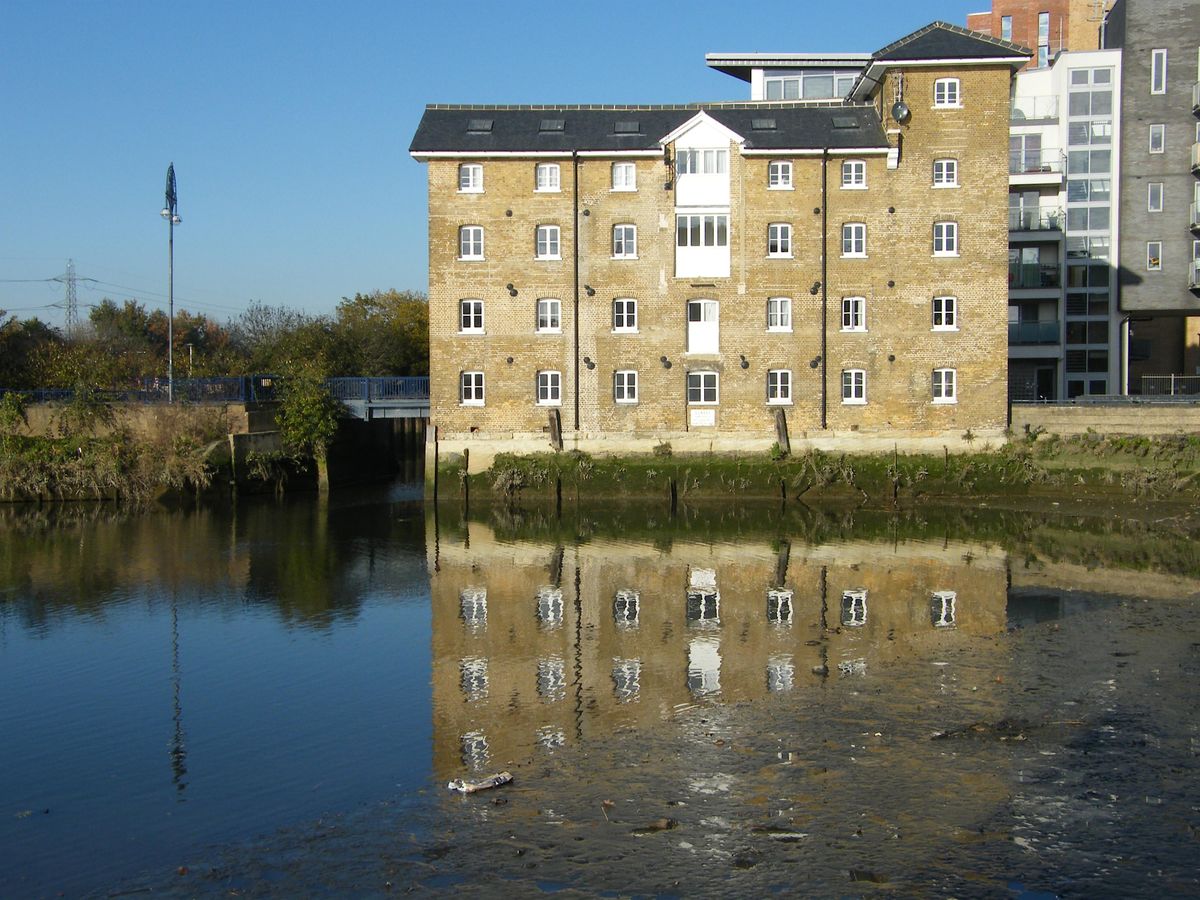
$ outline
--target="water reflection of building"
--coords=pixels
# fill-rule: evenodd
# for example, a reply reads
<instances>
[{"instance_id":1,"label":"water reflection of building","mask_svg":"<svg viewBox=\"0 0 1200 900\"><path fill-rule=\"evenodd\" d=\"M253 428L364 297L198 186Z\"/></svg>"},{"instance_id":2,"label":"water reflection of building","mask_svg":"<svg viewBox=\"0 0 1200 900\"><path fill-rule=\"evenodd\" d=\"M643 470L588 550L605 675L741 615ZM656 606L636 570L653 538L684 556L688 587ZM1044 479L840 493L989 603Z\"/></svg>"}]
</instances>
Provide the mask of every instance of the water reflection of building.
<instances>
[{"instance_id":1,"label":"water reflection of building","mask_svg":"<svg viewBox=\"0 0 1200 900\"><path fill-rule=\"evenodd\" d=\"M669 550L650 543L597 540L569 547L498 541L488 527L472 522L466 532L427 542L438 556L432 565L434 762L440 777L507 767L546 747L661 721L682 704L752 700L829 679L850 678L901 654L922 654L969 636L997 634L1005 629L1007 559L1001 552L963 543L890 545L864 542L818 546L676 542Z\"/></svg>"}]
</instances>

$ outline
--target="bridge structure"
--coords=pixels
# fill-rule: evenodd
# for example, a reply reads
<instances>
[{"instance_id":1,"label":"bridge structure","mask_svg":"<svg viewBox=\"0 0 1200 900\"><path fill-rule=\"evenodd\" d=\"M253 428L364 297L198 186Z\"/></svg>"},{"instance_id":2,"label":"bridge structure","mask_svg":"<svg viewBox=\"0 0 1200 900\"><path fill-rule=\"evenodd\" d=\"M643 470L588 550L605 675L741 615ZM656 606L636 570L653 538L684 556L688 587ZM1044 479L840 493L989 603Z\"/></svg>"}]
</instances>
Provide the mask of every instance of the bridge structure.
<instances>
[{"instance_id":1,"label":"bridge structure","mask_svg":"<svg viewBox=\"0 0 1200 900\"><path fill-rule=\"evenodd\" d=\"M425 376L402 377L341 377L327 379L326 384L332 396L344 406L346 417L369 421L380 419L428 419L430 404L429 378ZM212 403L270 403L278 400L280 378L273 375L258 374L241 376L176 379L174 389L175 401L195 404ZM107 402L153 404L169 402L166 379L149 378L128 389L94 391L95 399ZM55 389L16 390L30 403L70 401L75 393L71 390ZM0 397L8 391L0 387Z\"/></svg>"}]
</instances>

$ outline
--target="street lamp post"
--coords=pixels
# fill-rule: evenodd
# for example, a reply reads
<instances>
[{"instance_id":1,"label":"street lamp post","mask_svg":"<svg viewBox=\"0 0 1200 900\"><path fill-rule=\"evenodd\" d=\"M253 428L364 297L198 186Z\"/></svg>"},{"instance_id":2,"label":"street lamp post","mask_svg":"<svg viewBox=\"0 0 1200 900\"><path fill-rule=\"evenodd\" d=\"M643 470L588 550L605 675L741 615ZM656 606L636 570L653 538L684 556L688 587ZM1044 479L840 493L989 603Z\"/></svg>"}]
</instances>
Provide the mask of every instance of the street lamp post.
<instances>
[{"instance_id":1,"label":"street lamp post","mask_svg":"<svg viewBox=\"0 0 1200 900\"><path fill-rule=\"evenodd\" d=\"M173 228L182 221L177 212L176 180L172 161L167 170L165 197L165 206L161 212L162 217L167 220L169 228L168 287L169 308L168 319L168 402L173 403L174 372L173 366Z\"/></svg>"}]
</instances>

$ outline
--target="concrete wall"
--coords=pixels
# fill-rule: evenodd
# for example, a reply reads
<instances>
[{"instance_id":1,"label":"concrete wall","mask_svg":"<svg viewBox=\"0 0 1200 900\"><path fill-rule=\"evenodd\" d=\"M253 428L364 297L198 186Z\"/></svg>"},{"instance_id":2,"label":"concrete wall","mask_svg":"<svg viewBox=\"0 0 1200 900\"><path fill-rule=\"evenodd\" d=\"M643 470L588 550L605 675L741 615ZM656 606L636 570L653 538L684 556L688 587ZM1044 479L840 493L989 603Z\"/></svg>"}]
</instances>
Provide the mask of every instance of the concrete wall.
<instances>
[{"instance_id":1,"label":"concrete wall","mask_svg":"<svg viewBox=\"0 0 1200 900\"><path fill-rule=\"evenodd\" d=\"M260 415L243 403L206 405L126 404L111 404L113 419L110 424L97 426L97 435L109 434L116 430L127 429L138 439L149 439L169 431L177 431L190 424L223 429L230 434L242 434L254 430L267 430L261 427L252 429L255 417ZM54 436L58 431L58 424L65 407L57 403L30 404L26 410L28 433L34 436Z\"/></svg>"},{"instance_id":2,"label":"concrete wall","mask_svg":"<svg viewBox=\"0 0 1200 900\"><path fill-rule=\"evenodd\" d=\"M1012 408L1012 431L1019 435L1027 430L1042 429L1047 433L1067 436L1087 433L1089 429L1100 434L1137 435L1145 436L1172 435L1178 433L1200 433L1200 404L1182 403L1166 403L1160 404L1139 403L1116 406L1078 405L1017 405Z\"/></svg>"}]
</instances>

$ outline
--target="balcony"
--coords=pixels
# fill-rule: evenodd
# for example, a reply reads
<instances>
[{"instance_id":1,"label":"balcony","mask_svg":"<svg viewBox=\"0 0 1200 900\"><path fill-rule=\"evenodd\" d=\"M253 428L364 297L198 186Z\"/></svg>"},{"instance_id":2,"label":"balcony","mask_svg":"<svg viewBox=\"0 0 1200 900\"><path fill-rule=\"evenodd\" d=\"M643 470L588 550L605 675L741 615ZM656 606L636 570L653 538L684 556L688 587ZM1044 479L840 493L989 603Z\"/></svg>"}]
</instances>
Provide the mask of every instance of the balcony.
<instances>
[{"instance_id":1,"label":"balcony","mask_svg":"<svg viewBox=\"0 0 1200 900\"><path fill-rule=\"evenodd\" d=\"M1200 114L1200 80L1193 85L1192 94L1193 114Z\"/></svg>"},{"instance_id":2,"label":"balcony","mask_svg":"<svg viewBox=\"0 0 1200 900\"><path fill-rule=\"evenodd\" d=\"M1200 173L1200 142L1192 143L1191 150L1191 169L1193 173Z\"/></svg>"},{"instance_id":3,"label":"balcony","mask_svg":"<svg viewBox=\"0 0 1200 900\"><path fill-rule=\"evenodd\" d=\"M1061 273L1058 264L1043 264L1032 263L1028 264L1009 265L1009 289L1057 289L1061 287Z\"/></svg>"},{"instance_id":4,"label":"balcony","mask_svg":"<svg viewBox=\"0 0 1200 900\"><path fill-rule=\"evenodd\" d=\"M1193 290L1200 290L1200 259L1191 261L1189 272L1189 288Z\"/></svg>"},{"instance_id":5,"label":"balcony","mask_svg":"<svg viewBox=\"0 0 1200 900\"><path fill-rule=\"evenodd\" d=\"M1190 227L1193 232L1200 232L1200 203L1194 202L1190 206Z\"/></svg>"},{"instance_id":6,"label":"balcony","mask_svg":"<svg viewBox=\"0 0 1200 900\"><path fill-rule=\"evenodd\" d=\"M1009 152L1009 185L1021 184L1032 185L1061 185L1065 166L1065 156L1056 149L1043 148L1039 149L1013 150Z\"/></svg>"},{"instance_id":7,"label":"balcony","mask_svg":"<svg viewBox=\"0 0 1200 900\"><path fill-rule=\"evenodd\" d=\"M1043 96L1021 97L1014 98L1010 110L1010 121L1015 124L1026 122L1039 122L1054 121L1058 119L1058 97L1054 95Z\"/></svg>"},{"instance_id":8,"label":"balcony","mask_svg":"<svg viewBox=\"0 0 1200 900\"><path fill-rule=\"evenodd\" d=\"M1063 211L1059 208L1037 207L1009 207L1009 232L1058 232L1052 237L1061 237L1064 219Z\"/></svg>"},{"instance_id":9,"label":"balcony","mask_svg":"<svg viewBox=\"0 0 1200 900\"><path fill-rule=\"evenodd\" d=\"M1010 322L1008 326L1010 346L1023 345L1036 345L1059 344L1060 329L1058 321L1033 321L1031 322Z\"/></svg>"}]
</instances>

